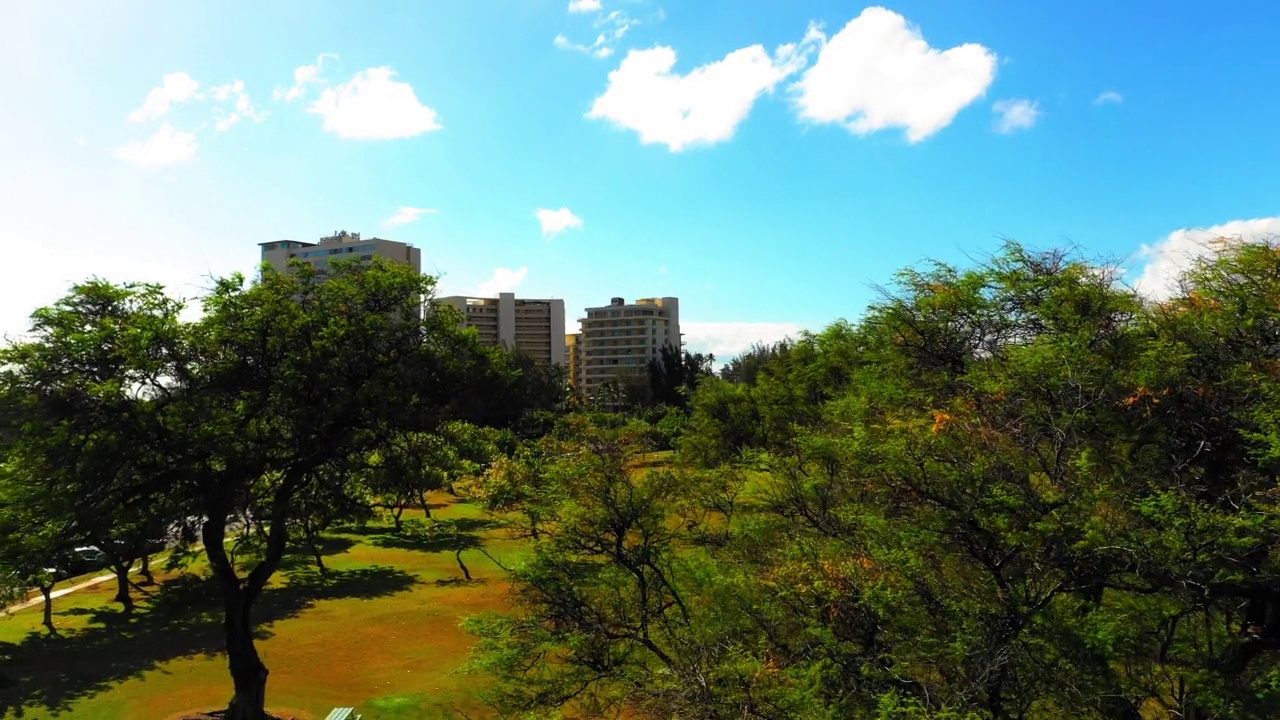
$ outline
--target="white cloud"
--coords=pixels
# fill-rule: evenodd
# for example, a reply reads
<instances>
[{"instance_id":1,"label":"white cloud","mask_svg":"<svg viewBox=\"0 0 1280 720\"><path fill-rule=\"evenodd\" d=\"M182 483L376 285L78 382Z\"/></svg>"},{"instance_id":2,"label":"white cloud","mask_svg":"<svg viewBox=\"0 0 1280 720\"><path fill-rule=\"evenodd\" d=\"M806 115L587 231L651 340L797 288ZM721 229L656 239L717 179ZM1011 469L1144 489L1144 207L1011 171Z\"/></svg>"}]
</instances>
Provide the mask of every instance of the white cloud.
<instances>
[{"instance_id":1,"label":"white cloud","mask_svg":"<svg viewBox=\"0 0 1280 720\"><path fill-rule=\"evenodd\" d=\"M1095 104L1120 103L1123 102L1123 95L1116 91L1108 90L1101 93L1094 101Z\"/></svg>"},{"instance_id":2,"label":"white cloud","mask_svg":"<svg viewBox=\"0 0 1280 720\"><path fill-rule=\"evenodd\" d=\"M199 84L185 72L175 72L164 75L161 86L153 89L149 92L142 106L129 115L130 121L139 122L157 119L166 115L172 104L199 98Z\"/></svg>"},{"instance_id":3,"label":"white cloud","mask_svg":"<svg viewBox=\"0 0 1280 720\"><path fill-rule=\"evenodd\" d=\"M817 60L791 88L796 92L796 106L802 119L820 123L839 123L860 136L893 127L905 128L908 142L919 142L949 125L960 110L985 94L995 77L997 55L980 44L968 43L942 51L930 47L917 27L909 24L901 15L880 7L869 7L823 44Z\"/></svg>"},{"instance_id":4,"label":"white cloud","mask_svg":"<svg viewBox=\"0 0 1280 720\"><path fill-rule=\"evenodd\" d=\"M395 215L382 222L384 228L390 229L416 221L421 216L425 214L437 214L439 209L425 208L416 208L408 206L403 206L398 209Z\"/></svg>"},{"instance_id":5,"label":"white cloud","mask_svg":"<svg viewBox=\"0 0 1280 720\"><path fill-rule=\"evenodd\" d=\"M115 148L113 152L118 158L141 166L158 167L189 162L195 158L197 145L194 134L176 130L166 122L151 136L145 140L133 140L120 147Z\"/></svg>"},{"instance_id":6,"label":"white cloud","mask_svg":"<svg viewBox=\"0 0 1280 720\"><path fill-rule=\"evenodd\" d=\"M1143 245L1137 256L1146 259L1146 263L1134 286L1139 292L1156 299L1165 299L1176 294L1178 277L1197 259L1212 253L1214 249L1213 241L1221 238L1244 241L1257 241L1280 236L1280 216L1245 220L1235 220L1202 229L1178 229L1153 245Z\"/></svg>"},{"instance_id":7,"label":"white cloud","mask_svg":"<svg viewBox=\"0 0 1280 720\"><path fill-rule=\"evenodd\" d=\"M407 83L394 80L395 72L392 68L383 66L360 71L348 82L327 89L306 111L321 115L326 130L346 139L394 139L411 137L442 128L433 109L420 103L412 87Z\"/></svg>"},{"instance_id":8,"label":"white cloud","mask_svg":"<svg viewBox=\"0 0 1280 720\"><path fill-rule=\"evenodd\" d=\"M609 73L606 91L596 98L587 114L587 118L608 120L621 127L636 131L644 144L665 144L673 153L700 144L712 144L730 139L738 126L747 116L758 97L772 90L778 83L804 65L805 53L795 44L780 47L772 59L760 44L737 50L720 60L696 68L684 76L672 72L677 56L673 48L660 46L651 49L630 51L616 70Z\"/></svg>"},{"instance_id":9,"label":"white cloud","mask_svg":"<svg viewBox=\"0 0 1280 720\"><path fill-rule=\"evenodd\" d=\"M84 137L80 137L76 140L78 145L83 147L88 145L88 140Z\"/></svg>"},{"instance_id":10,"label":"white cloud","mask_svg":"<svg viewBox=\"0 0 1280 720\"><path fill-rule=\"evenodd\" d=\"M553 40L553 45L561 49L578 51L599 58L606 58L613 55L617 46L629 30L641 23L620 10L614 11L598 16L593 24L598 33L592 44L581 44L573 42L566 35L558 34ZM599 9L598 3L595 9Z\"/></svg>"},{"instance_id":11,"label":"white cloud","mask_svg":"<svg viewBox=\"0 0 1280 720\"><path fill-rule=\"evenodd\" d=\"M993 126L996 132L1005 134L1024 129L1028 129L1034 126L1041 114L1037 102L1025 99L1007 99L996 102L991 110L997 115Z\"/></svg>"},{"instance_id":12,"label":"white cloud","mask_svg":"<svg viewBox=\"0 0 1280 720\"><path fill-rule=\"evenodd\" d=\"M587 13L600 11L602 9L601 0L570 0L568 6L568 13Z\"/></svg>"},{"instance_id":13,"label":"white cloud","mask_svg":"<svg viewBox=\"0 0 1280 720\"><path fill-rule=\"evenodd\" d=\"M747 350L755 343L772 343L789 337L794 338L803 330L800 326L790 323L716 322L681 322L681 327L690 350L713 353L719 362L725 362Z\"/></svg>"},{"instance_id":14,"label":"white cloud","mask_svg":"<svg viewBox=\"0 0 1280 720\"><path fill-rule=\"evenodd\" d=\"M233 105L234 110L229 113L218 118L215 122L215 128L219 131L227 130L242 119L247 118L257 122L262 122L266 117L268 113L258 111L253 105L248 95L244 90L244 83L240 80L236 80L231 83L211 88L209 93L215 101L222 102L234 101Z\"/></svg>"},{"instance_id":15,"label":"white cloud","mask_svg":"<svg viewBox=\"0 0 1280 720\"><path fill-rule=\"evenodd\" d=\"M567 207L563 207L558 210L553 210L542 208L536 209L535 216L540 223L543 237L550 238L570 228L581 229L584 222Z\"/></svg>"},{"instance_id":16,"label":"white cloud","mask_svg":"<svg viewBox=\"0 0 1280 720\"><path fill-rule=\"evenodd\" d=\"M516 271L500 267L495 269L490 279L480 284L478 288L478 294L482 297L491 297L503 292L513 292L524 280L528 272L528 267L522 267Z\"/></svg>"},{"instance_id":17,"label":"white cloud","mask_svg":"<svg viewBox=\"0 0 1280 720\"><path fill-rule=\"evenodd\" d=\"M329 53L321 53L314 64L301 66L294 70L294 85L289 88L276 88L273 92L273 98L277 100L292 101L302 97L306 92L307 86L313 84L324 84L320 74L325 59L337 59L338 55Z\"/></svg>"}]
</instances>

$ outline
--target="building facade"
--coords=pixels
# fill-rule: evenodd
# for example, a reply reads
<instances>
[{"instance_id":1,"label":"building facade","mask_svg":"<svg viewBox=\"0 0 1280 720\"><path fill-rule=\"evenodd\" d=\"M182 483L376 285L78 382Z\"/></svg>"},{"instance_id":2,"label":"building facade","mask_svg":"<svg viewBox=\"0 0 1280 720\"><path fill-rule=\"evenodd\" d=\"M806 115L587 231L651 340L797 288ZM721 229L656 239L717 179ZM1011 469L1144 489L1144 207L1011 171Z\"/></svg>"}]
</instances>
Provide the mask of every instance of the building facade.
<instances>
[{"instance_id":1,"label":"building facade","mask_svg":"<svg viewBox=\"0 0 1280 720\"><path fill-rule=\"evenodd\" d=\"M634 304L628 304L622 297L614 297L608 306L586 308L586 315L579 320L581 329L572 341L576 363L570 363L571 383L577 392L588 397L607 382L644 374L650 361L659 358L662 348L669 345L679 351L683 346L679 320L679 303L677 298L671 297L637 299Z\"/></svg>"},{"instance_id":2,"label":"building facade","mask_svg":"<svg viewBox=\"0 0 1280 720\"><path fill-rule=\"evenodd\" d=\"M543 366L566 365L565 320L564 300L555 299L517 299L513 293L502 293L496 298L480 298L460 296L448 296L434 299L433 304L453 307L461 313L463 326L476 329L482 343L523 351Z\"/></svg>"},{"instance_id":3,"label":"building facade","mask_svg":"<svg viewBox=\"0 0 1280 720\"><path fill-rule=\"evenodd\" d=\"M565 335L566 347L566 357L568 380L576 393L580 387L580 381L582 374L582 346L580 333L574 333Z\"/></svg>"},{"instance_id":4,"label":"building facade","mask_svg":"<svg viewBox=\"0 0 1280 720\"><path fill-rule=\"evenodd\" d=\"M421 257L419 249L409 244L378 238L363 239L360 234L343 230L322 238L317 243L289 240L260 243L262 261L268 263L281 272L285 271L290 261L296 259L303 261L322 271L326 269L331 260L355 260L366 262L377 256L396 262L409 264L417 274L421 272Z\"/></svg>"}]
</instances>

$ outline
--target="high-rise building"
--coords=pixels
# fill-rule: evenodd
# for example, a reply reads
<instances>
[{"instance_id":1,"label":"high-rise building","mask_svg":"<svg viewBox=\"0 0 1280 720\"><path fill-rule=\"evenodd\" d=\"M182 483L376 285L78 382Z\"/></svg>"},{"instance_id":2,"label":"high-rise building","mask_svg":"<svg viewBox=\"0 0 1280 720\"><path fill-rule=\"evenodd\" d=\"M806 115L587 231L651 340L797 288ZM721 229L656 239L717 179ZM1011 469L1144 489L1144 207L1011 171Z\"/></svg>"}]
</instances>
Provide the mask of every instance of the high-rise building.
<instances>
[{"instance_id":1,"label":"high-rise building","mask_svg":"<svg viewBox=\"0 0 1280 720\"><path fill-rule=\"evenodd\" d=\"M671 297L637 299L634 304L627 304L623 297L614 297L608 306L586 308L586 316L580 319L581 332L571 341L578 361L570 364L571 383L577 392L590 397L605 382L645 373L650 361L659 358L663 347L668 345L680 351L683 345L679 322L679 303L677 298Z\"/></svg>"},{"instance_id":2,"label":"high-rise building","mask_svg":"<svg viewBox=\"0 0 1280 720\"><path fill-rule=\"evenodd\" d=\"M362 239L360 234L342 230L320 239L318 243L289 240L260 243L262 261L267 262L280 271L286 270L290 260L299 259L321 270L325 269L331 260L357 260L366 262L377 256L396 262L409 264L416 272L421 273L421 258L419 249L409 244L378 238Z\"/></svg>"},{"instance_id":3,"label":"high-rise building","mask_svg":"<svg viewBox=\"0 0 1280 720\"><path fill-rule=\"evenodd\" d=\"M568 379L575 392L579 392L582 370L582 350L581 333L573 333L565 335L567 369Z\"/></svg>"},{"instance_id":4,"label":"high-rise building","mask_svg":"<svg viewBox=\"0 0 1280 720\"><path fill-rule=\"evenodd\" d=\"M514 293L502 293L496 298L483 298L456 296L435 298L432 303L456 308L462 315L462 326L476 329L482 343L522 351L544 366L566 364L565 321L564 301L559 299L530 299L516 298Z\"/></svg>"}]
</instances>

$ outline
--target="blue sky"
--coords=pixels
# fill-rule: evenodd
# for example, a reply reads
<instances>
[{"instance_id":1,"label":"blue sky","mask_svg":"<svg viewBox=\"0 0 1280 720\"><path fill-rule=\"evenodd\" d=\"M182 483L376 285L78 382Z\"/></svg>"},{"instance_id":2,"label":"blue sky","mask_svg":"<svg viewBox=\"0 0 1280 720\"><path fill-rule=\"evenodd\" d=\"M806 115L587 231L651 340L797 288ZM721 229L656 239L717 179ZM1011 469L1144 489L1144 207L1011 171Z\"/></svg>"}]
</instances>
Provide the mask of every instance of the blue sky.
<instances>
[{"instance_id":1,"label":"blue sky","mask_svg":"<svg viewBox=\"0 0 1280 720\"><path fill-rule=\"evenodd\" d=\"M931 257L966 264L1010 237L1038 246L1068 243L1124 260L1131 280L1152 291L1209 236L1280 234L1277 133L1280 7L1268 2L902 2L881 8L828 0L434 0L430 2L64 2L8 0L0 12L7 39L0 52L0 241L9 260L0 267L0 332L20 333L28 313L86 276L159 281L191 297L205 277L255 269L258 242L287 238L309 240L339 228L415 243L445 292L565 298L571 316L610 297L679 296L689 346L727 356L751 343L857 315L896 269Z\"/></svg>"}]
</instances>

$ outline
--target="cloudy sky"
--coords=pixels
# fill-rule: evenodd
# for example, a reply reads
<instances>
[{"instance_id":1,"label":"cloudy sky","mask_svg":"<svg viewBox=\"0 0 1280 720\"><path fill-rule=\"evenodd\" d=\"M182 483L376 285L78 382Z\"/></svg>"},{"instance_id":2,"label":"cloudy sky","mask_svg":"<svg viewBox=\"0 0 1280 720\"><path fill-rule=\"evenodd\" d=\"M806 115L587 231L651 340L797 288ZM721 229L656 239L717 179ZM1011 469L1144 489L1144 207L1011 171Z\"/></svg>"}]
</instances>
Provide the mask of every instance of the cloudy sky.
<instances>
[{"instance_id":1,"label":"cloudy sky","mask_svg":"<svg viewBox=\"0 0 1280 720\"><path fill-rule=\"evenodd\" d=\"M207 3L4 0L0 5L0 99L0 332L21 332L29 312L89 275L163 282L179 294L196 297L210 276L255 269L260 241L310 239L340 228L415 243L445 292L565 298L571 316L612 296L679 295L689 346L727 356L757 339L772 339L858 314L895 269L930 257L965 264L1009 237L1040 246L1067 243L1124 260L1133 283L1153 291L1212 234L1261 235L1280 231L1280 196L1271 177L1280 160L1277 131L1280 9L1268 2L901 2L885 8L828 0L446 0L399 2L232 1Z\"/></svg>"}]
</instances>

